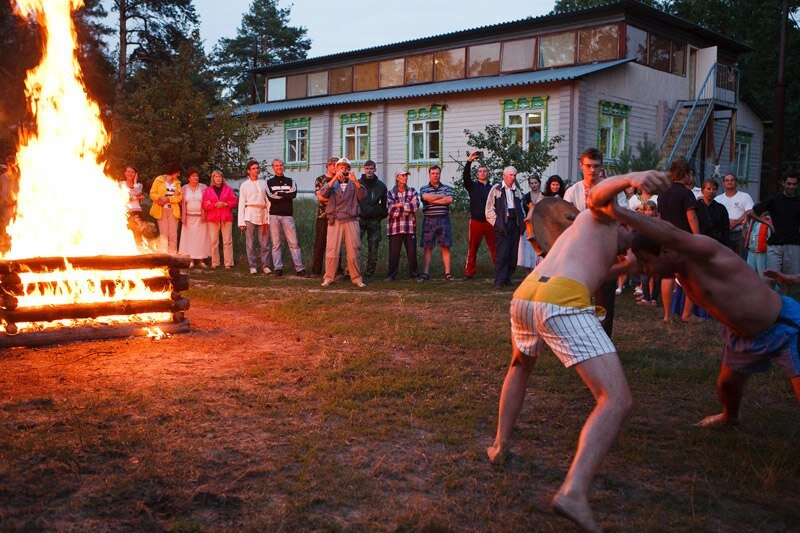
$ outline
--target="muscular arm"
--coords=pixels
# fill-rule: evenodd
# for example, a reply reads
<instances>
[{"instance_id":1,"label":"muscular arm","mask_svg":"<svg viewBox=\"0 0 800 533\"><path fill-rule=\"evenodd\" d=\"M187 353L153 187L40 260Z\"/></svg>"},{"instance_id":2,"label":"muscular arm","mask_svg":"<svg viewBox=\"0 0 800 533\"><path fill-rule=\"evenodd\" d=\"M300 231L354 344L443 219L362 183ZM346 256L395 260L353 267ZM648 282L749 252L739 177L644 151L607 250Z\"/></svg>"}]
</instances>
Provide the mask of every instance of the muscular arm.
<instances>
[{"instance_id":1,"label":"muscular arm","mask_svg":"<svg viewBox=\"0 0 800 533\"><path fill-rule=\"evenodd\" d=\"M665 173L651 170L652 171L637 172L620 175L605 179L590 189L588 198L590 206L594 208L600 208L605 206L615 200L618 194L631 186L645 190L651 194L665 189L669 187L670 183Z\"/></svg>"},{"instance_id":2,"label":"muscular arm","mask_svg":"<svg viewBox=\"0 0 800 533\"><path fill-rule=\"evenodd\" d=\"M692 233L696 235L700 233L699 221L695 209L691 209L686 211L687 220L692 231Z\"/></svg>"}]
</instances>

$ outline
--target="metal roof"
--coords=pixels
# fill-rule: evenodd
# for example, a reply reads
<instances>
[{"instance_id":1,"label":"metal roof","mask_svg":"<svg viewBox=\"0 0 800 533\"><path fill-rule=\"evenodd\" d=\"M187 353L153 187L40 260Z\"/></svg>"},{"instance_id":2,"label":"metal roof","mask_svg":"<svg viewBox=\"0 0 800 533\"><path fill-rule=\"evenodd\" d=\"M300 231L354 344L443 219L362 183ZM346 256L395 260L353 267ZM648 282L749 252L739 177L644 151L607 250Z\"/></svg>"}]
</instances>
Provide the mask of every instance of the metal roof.
<instances>
[{"instance_id":1,"label":"metal roof","mask_svg":"<svg viewBox=\"0 0 800 533\"><path fill-rule=\"evenodd\" d=\"M630 58L602 63L590 64L545 70L487 77L462 79L433 83L343 94L257 104L243 107L236 111L234 115L251 114L265 114L283 111L364 102L380 101L465 92L497 88L519 86L576 79L590 74L609 69L634 60Z\"/></svg>"},{"instance_id":2,"label":"metal roof","mask_svg":"<svg viewBox=\"0 0 800 533\"><path fill-rule=\"evenodd\" d=\"M611 0L588 8L571 10L487 25L420 38L319 56L251 69L248 70L254 73L267 74L323 68L363 60L372 60L378 57L386 57L413 52L421 48L433 46L437 47L452 46L468 40L495 37L521 31L546 30L548 25L572 22L579 23L601 15L619 14L625 17L632 15L645 18L658 25L675 26L696 38L728 48L737 53L752 52L752 48L733 39L688 20L668 13L637 0Z\"/></svg>"}]
</instances>

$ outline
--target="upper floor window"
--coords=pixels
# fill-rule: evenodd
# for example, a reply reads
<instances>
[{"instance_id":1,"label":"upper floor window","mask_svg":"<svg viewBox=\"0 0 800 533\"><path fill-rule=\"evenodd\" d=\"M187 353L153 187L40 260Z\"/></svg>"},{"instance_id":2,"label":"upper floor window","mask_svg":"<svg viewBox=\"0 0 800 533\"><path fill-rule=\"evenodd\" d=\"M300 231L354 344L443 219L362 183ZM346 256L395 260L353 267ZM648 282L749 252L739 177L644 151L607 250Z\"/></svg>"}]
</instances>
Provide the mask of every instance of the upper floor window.
<instances>
[{"instance_id":1,"label":"upper floor window","mask_svg":"<svg viewBox=\"0 0 800 533\"><path fill-rule=\"evenodd\" d=\"M575 44L576 36L575 32L569 32L567 33L545 35L539 38L539 68L546 68L575 63Z\"/></svg>"},{"instance_id":2,"label":"upper floor window","mask_svg":"<svg viewBox=\"0 0 800 533\"><path fill-rule=\"evenodd\" d=\"M339 68L331 69L329 75L329 94L337 94L348 93L352 91L353 85L352 67L348 66Z\"/></svg>"},{"instance_id":3,"label":"upper floor window","mask_svg":"<svg viewBox=\"0 0 800 533\"><path fill-rule=\"evenodd\" d=\"M612 59L619 57L619 24L611 24L592 28L582 29L579 32L579 49L578 54L580 63L587 63L595 61L600 61Z\"/></svg>"},{"instance_id":4,"label":"upper floor window","mask_svg":"<svg viewBox=\"0 0 800 533\"><path fill-rule=\"evenodd\" d=\"M752 134L745 132L737 132L735 138L735 156L732 170L740 180L747 181L749 176L750 147L752 140Z\"/></svg>"},{"instance_id":5,"label":"upper floor window","mask_svg":"<svg viewBox=\"0 0 800 533\"><path fill-rule=\"evenodd\" d=\"M342 132L342 154L353 163L362 163L369 159L370 155L370 113L354 113L341 116Z\"/></svg>"},{"instance_id":6,"label":"upper floor window","mask_svg":"<svg viewBox=\"0 0 800 533\"><path fill-rule=\"evenodd\" d=\"M442 81L454 79L465 78L466 51L464 47L451 50L436 52L434 62L434 77L435 81Z\"/></svg>"},{"instance_id":7,"label":"upper floor window","mask_svg":"<svg viewBox=\"0 0 800 533\"><path fill-rule=\"evenodd\" d=\"M408 163L414 165L426 165L441 161L442 145L442 109L438 106L433 107L407 111L408 131Z\"/></svg>"},{"instance_id":8,"label":"upper floor window","mask_svg":"<svg viewBox=\"0 0 800 533\"><path fill-rule=\"evenodd\" d=\"M328 94L328 71L319 72L308 74L308 96L320 96Z\"/></svg>"},{"instance_id":9,"label":"upper floor window","mask_svg":"<svg viewBox=\"0 0 800 533\"><path fill-rule=\"evenodd\" d=\"M502 42L502 54L501 71L508 72L523 70L530 70L534 68L536 39L534 38Z\"/></svg>"},{"instance_id":10,"label":"upper floor window","mask_svg":"<svg viewBox=\"0 0 800 533\"><path fill-rule=\"evenodd\" d=\"M546 113L548 96L543 97L523 98L506 100L502 102L503 110L504 126L513 132L515 143L527 149L534 142L542 142L546 136Z\"/></svg>"},{"instance_id":11,"label":"upper floor window","mask_svg":"<svg viewBox=\"0 0 800 533\"><path fill-rule=\"evenodd\" d=\"M600 101L599 118L598 147L603 154L604 160L613 164L627 147L628 119L631 107L626 105L610 102Z\"/></svg>"},{"instance_id":12,"label":"upper floor window","mask_svg":"<svg viewBox=\"0 0 800 533\"><path fill-rule=\"evenodd\" d=\"M373 62L354 66L354 91L372 90L378 88L379 84L379 63Z\"/></svg>"},{"instance_id":13,"label":"upper floor window","mask_svg":"<svg viewBox=\"0 0 800 533\"><path fill-rule=\"evenodd\" d=\"M412 84L430 82L433 80L433 53L419 55L406 58L405 63L405 84Z\"/></svg>"},{"instance_id":14,"label":"upper floor window","mask_svg":"<svg viewBox=\"0 0 800 533\"><path fill-rule=\"evenodd\" d=\"M271 78L267 80L267 101L278 101L286 99L286 77L281 77L279 78Z\"/></svg>"},{"instance_id":15,"label":"upper floor window","mask_svg":"<svg viewBox=\"0 0 800 533\"><path fill-rule=\"evenodd\" d=\"M500 74L500 53L501 47L500 43L493 43L489 44L472 46L468 48L468 62L467 77L473 77L495 75Z\"/></svg>"},{"instance_id":16,"label":"upper floor window","mask_svg":"<svg viewBox=\"0 0 800 533\"><path fill-rule=\"evenodd\" d=\"M310 118L295 118L284 120L284 159L286 165L293 166L308 165L309 161L309 146Z\"/></svg>"},{"instance_id":17,"label":"upper floor window","mask_svg":"<svg viewBox=\"0 0 800 533\"><path fill-rule=\"evenodd\" d=\"M303 98L307 96L307 87L308 83L306 74L300 74L302 75L289 76L286 80L286 99L292 99Z\"/></svg>"},{"instance_id":18,"label":"upper floor window","mask_svg":"<svg viewBox=\"0 0 800 533\"><path fill-rule=\"evenodd\" d=\"M379 71L380 87L391 87L403 85L404 81L404 76L405 62L404 58L400 58L396 59L381 61L379 67Z\"/></svg>"}]
</instances>

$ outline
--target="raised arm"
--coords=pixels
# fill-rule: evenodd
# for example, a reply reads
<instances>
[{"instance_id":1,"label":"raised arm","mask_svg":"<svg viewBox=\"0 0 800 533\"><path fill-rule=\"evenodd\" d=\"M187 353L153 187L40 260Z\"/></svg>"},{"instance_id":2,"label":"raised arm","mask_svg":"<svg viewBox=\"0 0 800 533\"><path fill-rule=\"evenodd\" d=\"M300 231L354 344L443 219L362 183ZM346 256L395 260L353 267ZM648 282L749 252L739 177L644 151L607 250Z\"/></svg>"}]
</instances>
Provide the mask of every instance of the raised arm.
<instances>
[{"instance_id":1,"label":"raised arm","mask_svg":"<svg viewBox=\"0 0 800 533\"><path fill-rule=\"evenodd\" d=\"M618 194L631 186L644 190L651 194L665 190L670 186L671 182L665 173L653 170L637 172L619 175L604 179L599 183L590 189L588 197L588 203L591 208L602 208L615 200Z\"/></svg>"}]
</instances>

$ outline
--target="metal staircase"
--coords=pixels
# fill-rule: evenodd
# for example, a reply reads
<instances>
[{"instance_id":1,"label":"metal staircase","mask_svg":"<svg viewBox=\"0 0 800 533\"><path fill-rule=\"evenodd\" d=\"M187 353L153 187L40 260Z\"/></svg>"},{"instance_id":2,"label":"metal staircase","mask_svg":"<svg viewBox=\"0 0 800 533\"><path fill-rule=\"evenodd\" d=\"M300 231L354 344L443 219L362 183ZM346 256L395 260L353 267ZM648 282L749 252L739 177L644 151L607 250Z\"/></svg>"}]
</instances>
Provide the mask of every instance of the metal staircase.
<instances>
[{"instance_id":1,"label":"metal staircase","mask_svg":"<svg viewBox=\"0 0 800 533\"><path fill-rule=\"evenodd\" d=\"M697 148L709 122L715 112L724 110L735 111L738 103L738 69L718 63L714 63L707 75L702 86L694 100L679 100L658 148L661 161L660 168L666 169L675 157L691 158Z\"/></svg>"}]
</instances>

